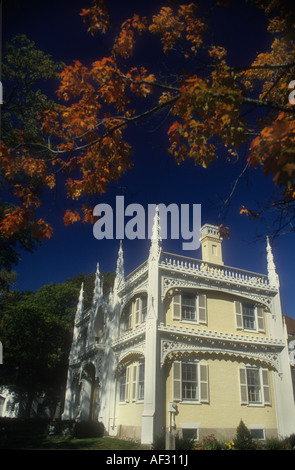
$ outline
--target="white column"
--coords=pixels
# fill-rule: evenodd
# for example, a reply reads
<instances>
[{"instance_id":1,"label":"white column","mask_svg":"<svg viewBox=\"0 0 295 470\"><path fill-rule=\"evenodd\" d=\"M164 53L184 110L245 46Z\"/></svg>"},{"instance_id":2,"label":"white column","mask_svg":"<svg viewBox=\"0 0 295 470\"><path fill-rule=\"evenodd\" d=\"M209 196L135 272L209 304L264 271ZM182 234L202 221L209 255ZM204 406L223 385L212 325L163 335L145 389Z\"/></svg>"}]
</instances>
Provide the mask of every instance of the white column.
<instances>
[{"instance_id":1,"label":"white column","mask_svg":"<svg viewBox=\"0 0 295 470\"><path fill-rule=\"evenodd\" d=\"M279 353L278 362L278 372L274 372L275 392L275 404L277 412L278 435L283 438L295 433L295 410L293 390L291 371L289 356L287 336L286 326L284 325L281 311L280 294L278 293L273 300L273 311L276 322L277 333L276 337L283 340L284 346L283 350Z\"/></svg>"},{"instance_id":2,"label":"white column","mask_svg":"<svg viewBox=\"0 0 295 470\"><path fill-rule=\"evenodd\" d=\"M113 290L109 293L108 305L105 304L105 324L103 336L103 341L105 349L104 351L101 380L102 384L102 388L100 414L99 419L103 422L106 429L110 435L117 435L117 429L116 417L117 413L117 402L116 397L117 393L115 372L116 368L116 358L112 348L112 341L117 338L119 329L119 323L121 307L118 292L124 281L124 264L122 243L121 241L118 253L116 273Z\"/></svg>"},{"instance_id":3,"label":"white column","mask_svg":"<svg viewBox=\"0 0 295 470\"><path fill-rule=\"evenodd\" d=\"M159 352L158 344L157 327L159 300L159 267L160 245L158 208L157 207L154 223L149 259L149 274L148 301L146 323L145 354L145 374L144 397L144 409L142 415L142 425L141 442L144 444L150 444L154 441L155 420L157 419L156 414L157 382L157 372L159 364L159 360L158 356Z\"/></svg>"},{"instance_id":4,"label":"white column","mask_svg":"<svg viewBox=\"0 0 295 470\"><path fill-rule=\"evenodd\" d=\"M273 287L278 291L272 301L271 313L269 319L269 325L270 335L272 339L281 340L284 345L283 349L278 355L278 371L274 371L274 383L275 403L277 415L277 419L278 433L279 437L286 437L295 432L295 411L291 371L289 357L288 345L286 328L284 324L281 308L280 291L280 285L268 237L267 238L267 263L269 283Z\"/></svg>"},{"instance_id":5,"label":"white column","mask_svg":"<svg viewBox=\"0 0 295 470\"><path fill-rule=\"evenodd\" d=\"M62 420L68 420L73 419L72 412L73 405L72 402L72 370L69 366L67 377L67 381L65 399L64 410L62 416Z\"/></svg>"},{"instance_id":6,"label":"white column","mask_svg":"<svg viewBox=\"0 0 295 470\"><path fill-rule=\"evenodd\" d=\"M76 355L78 350L78 329L76 325L80 318L83 312L84 296L84 283L82 282L80 290L79 298L76 311L74 325L73 334L73 338L70 352L69 357L69 362L71 362ZM62 416L63 420L73 419L72 412L73 408L72 397L72 380L73 380L71 368L69 365L67 380L65 399L64 410Z\"/></svg>"}]
</instances>

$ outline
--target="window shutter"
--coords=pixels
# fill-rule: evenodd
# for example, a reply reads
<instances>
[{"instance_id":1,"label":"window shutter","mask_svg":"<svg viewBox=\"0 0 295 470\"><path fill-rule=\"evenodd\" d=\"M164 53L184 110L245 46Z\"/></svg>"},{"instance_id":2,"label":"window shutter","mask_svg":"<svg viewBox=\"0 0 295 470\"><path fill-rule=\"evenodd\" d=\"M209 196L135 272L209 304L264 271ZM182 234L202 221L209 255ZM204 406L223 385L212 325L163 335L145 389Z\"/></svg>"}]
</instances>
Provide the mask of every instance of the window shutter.
<instances>
[{"instance_id":1,"label":"window shutter","mask_svg":"<svg viewBox=\"0 0 295 470\"><path fill-rule=\"evenodd\" d=\"M235 307L236 319L236 323L237 329L242 329L243 327L243 323L242 308L242 304L240 302L236 301L235 302Z\"/></svg>"},{"instance_id":2,"label":"window shutter","mask_svg":"<svg viewBox=\"0 0 295 470\"><path fill-rule=\"evenodd\" d=\"M179 294L173 296L172 304L173 314L173 319L180 320L181 318L181 295Z\"/></svg>"},{"instance_id":3,"label":"window shutter","mask_svg":"<svg viewBox=\"0 0 295 470\"><path fill-rule=\"evenodd\" d=\"M198 304L198 321L201 323L207 323L207 318L206 299L206 295L204 294L200 294L199 293L197 301L198 300L197 306Z\"/></svg>"},{"instance_id":4,"label":"window shutter","mask_svg":"<svg viewBox=\"0 0 295 470\"><path fill-rule=\"evenodd\" d=\"M182 400L181 399L181 382L182 384L181 377L181 362L179 361L175 361L173 364L173 400L178 401Z\"/></svg>"},{"instance_id":5,"label":"window shutter","mask_svg":"<svg viewBox=\"0 0 295 470\"><path fill-rule=\"evenodd\" d=\"M135 303L135 324L138 325L140 321L140 298L138 298L140 297L136 298Z\"/></svg>"},{"instance_id":6,"label":"window shutter","mask_svg":"<svg viewBox=\"0 0 295 470\"><path fill-rule=\"evenodd\" d=\"M270 390L269 381L269 377L268 370L266 369L262 369L262 382L263 390L264 404L266 405L270 405L271 403Z\"/></svg>"},{"instance_id":7,"label":"window shutter","mask_svg":"<svg viewBox=\"0 0 295 470\"><path fill-rule=\"evenodd\" d=\"M247 379L246 370L245 368L241 368L239 369L240 379L240 388L241 400L241 404L248 404L248 394Z\"/></svg>"},{"instance_id":8,"label":"window shutter","mask_svg":"<svg viewBox=\"0 0 295 470\"><path fill-rule=\"evenodd\" d=\"M128 330L132 329L132 302L131 302L129 307L128 318Z\"/></svg>"},{"instance_id":9,"label":"window shutter","mask_svg":"<svg viewBox=\"0 0 295 470\"><path fill-rule=\"evenodd\" d=\"M130 369L129 365L126 369L126 378L125 395L125 401L128 402L129 400L129 379L130 373Z\"/></svg>"},{"instance_id":10,"label":"window shutter","mask_svg":"<svg viewBox=\"0 0 295 470\"><path fill-rule=\"evenodd\" d=\"M257 307L256 309L257 315L257 319L258 331L263 332L265 332L264 312L264 311L262 307Z\"/></svg>"},{"instance_id":11,"label":"window shutter","mask_svg":"<svg viewBox=\"0 0 295 470\"><path fill-rule=\"evenodd\" d=\"M147 297L145 296L141 298L141 323L145 321L146 320L147 310Z\"/></svg>"},{"instance_id":12,"label":"window shutter","mask_svg":"<svg viewBox=\"0 0 295 470\"><path fill-rule=\"evenodd\" d=\"M137 392L136 394L137 388L137 371L138 367L137 365L133 365L133 370L132 387L132 401L136 401L137 397Z\"/></svg>"},{"instance_id":13,"label":"window shutter","mask_svg":"<svg viewBox=\"0 0 295 470\"><path fill-rule=\"evenodd\" d=\"M202 402L209 403L209 390L208 371L208 365L206 364L200 364L200 375L199 373L200 379L200 401Z\"/></svg>"}]
</instances>

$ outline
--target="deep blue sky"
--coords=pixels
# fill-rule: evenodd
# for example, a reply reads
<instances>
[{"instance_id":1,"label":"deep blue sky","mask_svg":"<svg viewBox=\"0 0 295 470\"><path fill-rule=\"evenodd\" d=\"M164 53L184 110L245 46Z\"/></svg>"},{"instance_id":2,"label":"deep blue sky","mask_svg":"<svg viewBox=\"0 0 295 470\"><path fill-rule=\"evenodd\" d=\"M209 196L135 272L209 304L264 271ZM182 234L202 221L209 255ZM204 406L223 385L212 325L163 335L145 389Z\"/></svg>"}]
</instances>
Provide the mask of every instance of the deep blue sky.
<instances>
[{"instance_id":1,"label":"deep blue sky","mask_svg":"<svg viewBox=\"0 0 295 470\"><path fill-rule=\"evenodd\" d=\"M135 202L141 204L147 209L147 205L153 203L202 204L202 223L219 223L220 202L230 194L234 179L240 174L243 163L229 166L220 161L215 163L208 169L196 167L189 161L177 166L167 151L168 141L166 134L171 123L165 114L158 117L157 123L148 121L132 128L129 133L134 152L134 168L130 171L102 197L97 197L97 203L107 202L114 208L116 195L124 195L126 205ZM76 58L86 65L108 53L107 39L88 35L78 12L90 5L90 0L36 1L5 0L9 8L5 9L2 21L4 42L14 34L25 33L41 50L52 55L55 60L62 60L68 65ZM61 282L79 273L95 273L96 263L100 262L101 271L114 271L119 244L119 240L99 241L94 238L91 225L75 225L64 229L62 219L66 207L72 207L71 202L61 199L49 204L50 214L55 224L54 238L46 242L32 254L23 252L21 261L17 267L18 279L16 287L20 289L36 289L51 282ZM231 232L231 239L223 241L223 257L226 265L263 273L267 273L265 235L271 230L239 214L239 207L244 204L248 206L264 199L272 191L272 181L265 179L257 169L252 172L251 179L243 179L239 183L228 210L226 222ZM262 51L270 45L270 37L263 32L264 18L256 9L242 9L239 1L234 1L235 11L221 10L217 18L212 18L214 29L213 42L220 43L231 50L231 60L238 64L248 63L258 51ZM281 297L284 314L295 317L294 302L295 298L294 285L295 264L294 234L275 239L273 250L281 285ZM125 260L125 270L127 274L146 259L149 247L149 240L130 241L125 239L123 245ZM182 241L165 240L163 244L163 250L201 259L201 249L194 252L182 251ZM112 20L123 19L136 10L137 2L110 1L110 5L116 7L117 16ZM154 6L161 6L161 1L145 2L145 14L150 15L155 12ZM145 51L145 60L152 58L153 50Z\"/></svg>"}]
</instances>

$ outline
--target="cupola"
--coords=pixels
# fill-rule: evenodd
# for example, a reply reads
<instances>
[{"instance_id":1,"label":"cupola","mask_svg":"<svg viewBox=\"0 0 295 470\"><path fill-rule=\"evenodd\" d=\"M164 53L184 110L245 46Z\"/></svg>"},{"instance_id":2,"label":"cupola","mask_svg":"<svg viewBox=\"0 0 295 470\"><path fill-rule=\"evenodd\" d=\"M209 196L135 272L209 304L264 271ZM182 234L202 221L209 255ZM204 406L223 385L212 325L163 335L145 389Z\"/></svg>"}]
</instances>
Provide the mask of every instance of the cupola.
<instances>
[{"instance_id":1,"label":"cupola","mask_svg":"<svg viewBox=\"0 0 295 470\"><path fill-rule=\"evenodd\" d=\"M217 226L209 225L211 224L205 224L201 229L201 236L202 256L202 260L208 262L223 265L222 254L222 237L221 237Z\"/></svg>"}]
</instances>

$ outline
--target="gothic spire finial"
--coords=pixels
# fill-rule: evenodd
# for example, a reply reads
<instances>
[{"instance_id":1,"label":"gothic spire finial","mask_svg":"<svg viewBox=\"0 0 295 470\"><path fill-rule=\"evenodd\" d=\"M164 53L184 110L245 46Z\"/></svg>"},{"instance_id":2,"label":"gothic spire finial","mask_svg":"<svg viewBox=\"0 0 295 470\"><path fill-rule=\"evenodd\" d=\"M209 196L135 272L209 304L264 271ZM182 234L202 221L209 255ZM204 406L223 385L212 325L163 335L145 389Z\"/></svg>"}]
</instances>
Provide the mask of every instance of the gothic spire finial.
<instances>
[{"instance_id":1,"label":"gothic spire finial","mask_svg":"<svg viewBox=\"0 0 295 470\"><path fill-rule=\"evenodd\" d=\"M122 240L120 240L120 245L118 253L117 263L116 274L121 276L124 277L124 259L123 255Z\"/></svg>"},{"instance_id":2,"label":"gothic spire finial","mask_svg":"<svg viewBox=\"0 0 295 470\"><path fill-rule=\"evenodd\" d=\"M161 241L160 232L160 224L159 209L158 204L156 207L155 214L153 222L152 237L151 236L152 242L157 242L157 243Z\"/></svg>"},{"instance_id":3,"label":"gothic spire finial","mask_svg":"<svg viewBox=\"0 0 295 470\"><path fill-rule=\"evenodd\" d=\"M160 250L161 241L160 230L160 225L159 208L157 204L155 211L155 215L154 215L152 232L151 237L151 242L149 258L151 259L155 259L155 257L158 257Z\"/></svg>"},{"instance_id":4,"label":"gothic spire finial","mask_svg":"<svg viewBox=\"0 0 295 470\"><path fill-rule=\"evenodd\" d=\"M122 281L123 281L124 277L124 260L123 255L122 240L120 240L120 245L118 253L117 261L116 274L114 286L114 287L115 292Z\"/></svg>"},{"instance_id":5,"label":"gothic spire finial","mask_svg":"<svg viewBox=\"0 0 295 470\"><path fill-rule=\"evenodd\" d=\"M279 284L277 272L276 274L276 267L274 261L273 255L269 239L269 236L267 236L267 249L266 247L267 255L267 265L268 275L269 281L271 285L276 286Z\"/></svg>"},{"instance_id":6,"label":"gothic spire finial","mask_svg":"<svg viewBox=\"0 0 295 470\"><path fill-rule=\"evenodd\" d=\"M93 297L93 304L95 304L98 299L101 295L102 290L101 288L101 284L99 267L99 263L97 263L96 275L95 280L94 290Z\"/></svg>"},{"instance_id":7,"label":"gothic spire finial","mask_svg":"<svg viewBox=\"0 0 295 470\"><path fill-rule=\"evenodd\" d=\"M83 281L81 285L80 292L77 307L76 313L76 317L80 316L83 312L84 300L84 283Z\"/></svg>"}]
</instances>

